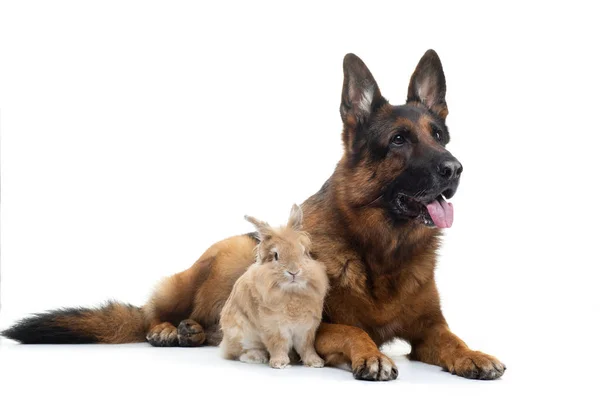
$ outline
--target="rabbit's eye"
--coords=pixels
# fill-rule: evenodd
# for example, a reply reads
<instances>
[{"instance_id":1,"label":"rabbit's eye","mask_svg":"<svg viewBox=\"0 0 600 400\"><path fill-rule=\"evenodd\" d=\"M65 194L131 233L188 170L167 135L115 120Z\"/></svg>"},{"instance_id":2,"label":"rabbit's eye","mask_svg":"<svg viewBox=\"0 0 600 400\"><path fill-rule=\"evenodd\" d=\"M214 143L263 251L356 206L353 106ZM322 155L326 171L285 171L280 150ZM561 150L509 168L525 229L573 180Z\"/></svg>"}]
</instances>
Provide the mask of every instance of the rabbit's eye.
<instances>
[{"instance_id":1,"label":"rabbit's eye","mask_svg":"<svg viewBox=\"0 0 600 400\"><path fill-rule=\"evenodd\" d=\"M275 261L278 261L279 257L277 252L274 252L273 255Z\"/></svg>"}]
</instances>

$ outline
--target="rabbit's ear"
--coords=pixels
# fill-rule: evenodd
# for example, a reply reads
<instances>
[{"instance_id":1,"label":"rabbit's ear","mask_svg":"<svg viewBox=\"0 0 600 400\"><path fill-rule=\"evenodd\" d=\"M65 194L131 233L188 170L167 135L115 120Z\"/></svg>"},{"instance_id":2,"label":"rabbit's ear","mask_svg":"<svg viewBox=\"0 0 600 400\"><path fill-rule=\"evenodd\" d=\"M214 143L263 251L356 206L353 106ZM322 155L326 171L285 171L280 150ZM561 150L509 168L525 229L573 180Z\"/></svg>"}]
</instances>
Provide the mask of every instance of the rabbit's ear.
<instances>
[{"instance_id":1,"label":"rabbit's ear","mask_svg":"<svg viewBox=\"0 0 600 400\"><path fill-rule=\"evenodd\" d=\"M249 222L255 226L261 239L261 240L270 235L271 229L270 225L266 222L259 220L256 218L251 216L245 215L244 218Z\"/></svg>"},{"instance_id":2,"label":"rabbit's ear","mask_svg":"<svg viewBox=\"0 0 600 400\"><path fill-rule=\"evenodd\" d=\"M296 230L300 230L302 229L303 217L303 213L301 207L296 204L294 204L291 209L289 218L288 223L288 227L292 228Z\"/></svg>"}]
</instances>

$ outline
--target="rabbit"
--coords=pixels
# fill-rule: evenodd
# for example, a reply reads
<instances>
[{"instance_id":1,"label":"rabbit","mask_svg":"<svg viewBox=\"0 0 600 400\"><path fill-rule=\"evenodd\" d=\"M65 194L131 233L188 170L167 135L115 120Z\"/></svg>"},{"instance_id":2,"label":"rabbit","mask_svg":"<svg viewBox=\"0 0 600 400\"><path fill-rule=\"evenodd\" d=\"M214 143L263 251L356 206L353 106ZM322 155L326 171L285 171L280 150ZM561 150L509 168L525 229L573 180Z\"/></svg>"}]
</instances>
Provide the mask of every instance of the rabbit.
<instances>
[{"instance_id":1,"label":"rabbit","mask_svg":"<svg viewBox=\"0 0 600 400\"><path fill-rule=\"evenodd\" d=\"M315 351L314 344L316 331L321 321L324 300L329 285L325 265L311 258L310 253L310 240L308 234L302 231L302 209L294 203L286 226L274 227L253 217L245 216L246 220L253 224L257 229L259 242L256 249L256 260L236 282L231 293L222 310L220 321L223 337L220 347L224 358L250 363L269 363L272 368L285 368L290 362L290 355L295 356L294 349L300 357L304 365L311 367L324 367L324 362Z\"/></svg>"}]
</instances>

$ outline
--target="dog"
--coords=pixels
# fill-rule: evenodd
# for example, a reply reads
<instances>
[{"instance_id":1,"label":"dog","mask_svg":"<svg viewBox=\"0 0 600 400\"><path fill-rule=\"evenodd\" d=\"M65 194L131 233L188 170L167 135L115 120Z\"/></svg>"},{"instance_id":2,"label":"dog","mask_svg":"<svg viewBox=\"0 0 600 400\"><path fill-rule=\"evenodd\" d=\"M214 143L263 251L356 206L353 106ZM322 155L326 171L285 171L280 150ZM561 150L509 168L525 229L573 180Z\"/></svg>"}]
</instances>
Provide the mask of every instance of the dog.
<instances>
[{"instance_id":1,"label":"dog","mask_svg":"<svg viewBox=\"0 0 600 400\"><path fill-rule=\"evenodd\" d=\"M453 208L448 201L457 191L463 166L446 148L450 138L445 120L448 113L445 76L440 59L435 51L429 49L420 60L410 80L406 104L394 107L383 97L373 76L362 60L354 54L346 54L343 63L344 78L340 107L344 153L333 173L317 193L303 203L304 227L313 240L312 257L325 264L331 287L325 302L322 322L318 329L315 344L317 352L329 365L350 364L354 377L363 380L384 381L396 379L399 372L393 361L378 349L383 344L399 337L411 344L410 359L436 365L453 374L472 379L498 379L507 367L494 357L471 349L450 330L442 313L434 276L437 250L440 244L441 230L452 226ZM25 343L121 343L146 341L155 346L185 346L218 345L222 337L219 326L219 314L237 278L254 262L258 237L252 233L229 238L213 245L189 269L163 280L143 308L112 301L96 309L81 308L56 310L26 318L4 332L4 336Z\"/></svg>"}]
</instances>

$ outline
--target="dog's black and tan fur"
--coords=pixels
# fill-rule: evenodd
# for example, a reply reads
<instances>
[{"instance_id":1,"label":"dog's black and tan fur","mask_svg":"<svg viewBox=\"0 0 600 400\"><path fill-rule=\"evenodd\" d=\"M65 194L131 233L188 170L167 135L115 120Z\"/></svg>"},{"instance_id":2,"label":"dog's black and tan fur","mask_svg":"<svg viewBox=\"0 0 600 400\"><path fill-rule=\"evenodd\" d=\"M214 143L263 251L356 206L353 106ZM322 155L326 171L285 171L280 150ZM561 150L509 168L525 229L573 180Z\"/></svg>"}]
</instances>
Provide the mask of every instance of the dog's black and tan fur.
<instances>
[{"instance_id":1,"label":"dog's black and tan fur","mask_svg":"<svg viewBox=\"0 0 600 400\"><path fill-rule=\"evenodd\" d=\"M496 379L504 374L505 366L494 357L469 349L465 343L450 331L442 314L434 274L440 230L434 227L424 205L440 196L451 197L457 189L463 166L444 148L450 139L445 121L448 111L445 99L446 85L441 63L436 53L429 49L420 61L411 79L405 106L393 106L381 95L378 85L364 63L352 53L344 58L344 80L340 110L344 126L343 133L344 154L332 175L319 191L304 202L305 226L313 241L313 257L326 264L331 285L324 309L324 320L316 338L316 350L330 364L350 362L355 378L371 380L388 380L397 378L397 370L392 360L379 351L379 346L395 338L402 338L412 344L411 358L439 366L453 373L467 378ZM255 259L256 238L249 234L232 237L210 247L192 267L163 281L147 304L140 308L114 303L98 309L62 310L34 316L24 320L3 333L7 337L26 343L122 343L148 340L154 346L194 346L220 343L219 313L235 281Z\"/></svg>"}]
</instances>

